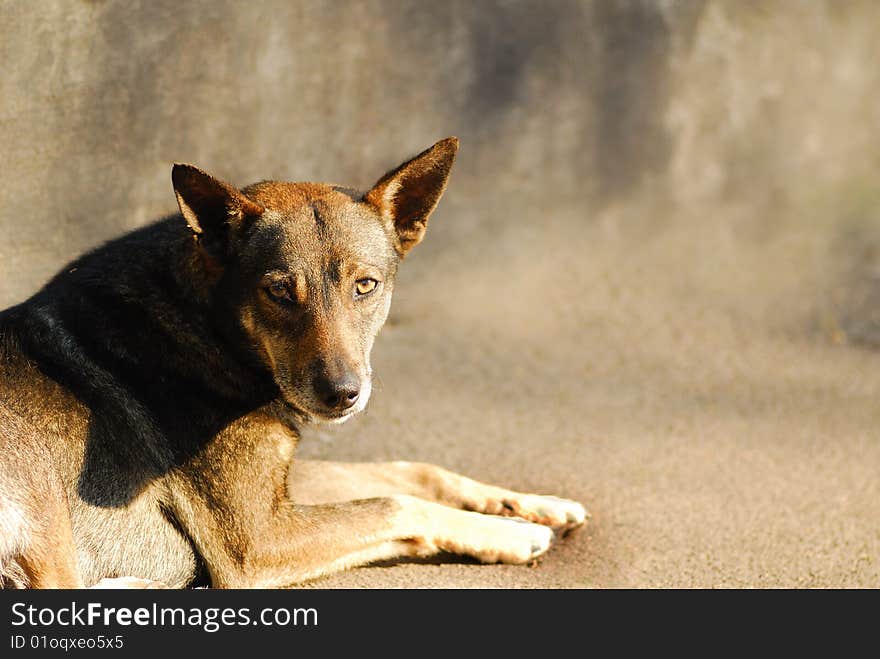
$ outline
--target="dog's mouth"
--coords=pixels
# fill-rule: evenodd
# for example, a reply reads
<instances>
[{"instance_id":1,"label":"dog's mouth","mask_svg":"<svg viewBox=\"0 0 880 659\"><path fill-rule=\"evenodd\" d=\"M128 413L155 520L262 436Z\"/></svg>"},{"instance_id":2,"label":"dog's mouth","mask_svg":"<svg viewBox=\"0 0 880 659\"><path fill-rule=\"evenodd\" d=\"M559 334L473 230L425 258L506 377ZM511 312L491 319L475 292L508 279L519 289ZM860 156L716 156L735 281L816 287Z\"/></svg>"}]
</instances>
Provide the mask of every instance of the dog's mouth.
<instances>
[{"instance_id":1,"label":"dog's mouth","mask_svg":"<svg viewBox=\"0 0 880 659\"><path fill-rule=\"evenodd\" d=\"M335 425L338 424L342 424L358 414L360 410L350 410L344 413L328 414L322 415L315 420L320 423L326 423Z\"/></svg>"},{"instance_id":2,"label":"dog's mouth","mask_svg":"<svg viewBox=\"0 0 880 659\"><path fill-rule=\"evenodd\" d=\"M310 410L282 393L280 400L286 410L301 423L306 423L311 424L324 422L325 423L338 423L340 418L346 417L346 414L339 414L331 412L321 412Z\"/></svg>"},{"instance_id":3,"label":"dog's mouth","mask_svg":"<svg viewBox=\"0 0 880 659\"><path fill-rule=\"evenodd\" d=\"M304 404L295 389L292 393L289 389L279 385L281 392L280 398L287 410L301 423L316 424L342 424L363 411L370 396L371 388L368 379L355 405L347 409L339 410L323 408L317 405L309 404Z\"/></svg>"},{"instance_id":4,"label":"dog's mouth","mask_svg":"<svg viewBox=\"0 0 880 659\"><path fill-rule=\"evenodd\" d=\"M282 400L287 409L302 423L315 424L325 423L330 424L341 424L358 414L362 410L356 409L351 409L343 412L321 411L320 412L307 410L283 396Z\"/></svg>"}]
</instances>

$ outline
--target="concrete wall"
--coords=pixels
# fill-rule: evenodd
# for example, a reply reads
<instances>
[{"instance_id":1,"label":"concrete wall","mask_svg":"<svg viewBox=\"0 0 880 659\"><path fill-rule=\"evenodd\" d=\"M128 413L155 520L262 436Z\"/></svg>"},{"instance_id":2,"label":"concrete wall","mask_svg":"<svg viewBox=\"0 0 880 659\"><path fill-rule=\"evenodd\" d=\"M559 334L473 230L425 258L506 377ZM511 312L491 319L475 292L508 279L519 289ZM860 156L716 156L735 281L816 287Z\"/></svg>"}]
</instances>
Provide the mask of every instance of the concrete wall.
<instances>
[{"instance_id":1,"label":"concrete wall","mask_svg":"<svg viewBox=\"0 0 880 659\"><path fill-rule=\"evenodd\" d=\"M833 306L834 323L861 328L869 338L875 325L857 311L875 292L870 283L877 231L873 208L879 161L875 147L880 129L880 44L876 37L880 4L867 0L745 2L704 0L503 1L257 2L153 0L149 1L15 2L0 3L0 148L3 158L0 192L0 306L24 299L67 260L96 243L175 209L169 178L172 161L190 161L240 185L262 178L329 180L366 187L387 168L446 134L462 139L461 159L423 260L480 233L523 225L554 230L555 222L630 224L636 241L670 223L718 223L724 235L750 237L746 250L782 226L817 235L813 257L828 246L830 278L847 283Z\"/></svg>"}]
</instances>

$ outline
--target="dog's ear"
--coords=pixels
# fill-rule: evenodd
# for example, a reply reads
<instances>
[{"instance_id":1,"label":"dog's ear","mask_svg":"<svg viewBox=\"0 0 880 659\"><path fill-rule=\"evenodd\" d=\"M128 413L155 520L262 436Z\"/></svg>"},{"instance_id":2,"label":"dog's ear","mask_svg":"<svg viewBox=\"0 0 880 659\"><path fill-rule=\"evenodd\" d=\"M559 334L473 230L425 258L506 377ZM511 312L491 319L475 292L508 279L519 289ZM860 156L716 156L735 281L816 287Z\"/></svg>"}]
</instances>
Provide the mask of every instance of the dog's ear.
<instances>
[{"instance_id":1,"label":"dog's ear","mask_svg":"<svg viewBox=\"0 0 880 659\"><path fill-rule=\"evenodd\" d=\"M223 250L228 243L230 231L234 231L263 213L265 209L260 205L252 201L234 187L213 177L192 165L184 164L174 164L172 171L172 181L180 211L196 237L197 241L216 256L221 256L215 252Z\"/></svg>"},{"instance_id":2,"label":"dog's ear","mask_svg":"<svg viewBox=\"0 0 880 659\"><path fill-rule=\"evenodd\" d=\"M453 164L459 143L457 138L451 137L440 141L428 149L383 176L365 196L365 201L375 208L381 216L394 225L398 239L397 251L402 257L421 241L425 232L428 218L436 206L446 187L451 168Z\"/></svg>"}]
</instances>

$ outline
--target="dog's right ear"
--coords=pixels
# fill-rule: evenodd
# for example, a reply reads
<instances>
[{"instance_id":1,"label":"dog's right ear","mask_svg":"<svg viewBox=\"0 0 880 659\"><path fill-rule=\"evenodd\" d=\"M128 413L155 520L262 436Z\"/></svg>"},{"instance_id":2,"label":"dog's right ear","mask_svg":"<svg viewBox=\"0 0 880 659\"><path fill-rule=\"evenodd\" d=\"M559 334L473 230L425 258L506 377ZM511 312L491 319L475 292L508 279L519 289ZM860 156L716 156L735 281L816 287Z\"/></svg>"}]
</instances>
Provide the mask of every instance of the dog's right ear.
<instances>
[{"instance_id":1,"label":"dog's right ear","mask_svg":"<svg viewBox=\"0 0 880 659\"><path fill-rule=\"evenodd\" d=\"M184 164L174 164L172 171L172 181L179 207L184 218L191 229L198 243L216 257L220 257L228 244L229 233L238 229L262 214L265 209L248 198L234 187L213 177L192 165Z\"/></svg>"}]
</instances>

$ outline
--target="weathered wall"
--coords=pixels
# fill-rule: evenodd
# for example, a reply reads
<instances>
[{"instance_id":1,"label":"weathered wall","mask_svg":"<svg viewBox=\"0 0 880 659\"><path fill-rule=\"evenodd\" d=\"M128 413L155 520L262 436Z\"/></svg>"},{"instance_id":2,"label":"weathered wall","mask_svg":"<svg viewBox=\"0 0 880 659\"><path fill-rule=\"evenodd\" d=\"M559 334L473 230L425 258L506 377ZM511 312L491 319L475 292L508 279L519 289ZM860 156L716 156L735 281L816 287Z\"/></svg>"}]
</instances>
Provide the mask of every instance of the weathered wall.
<instances>
[{"instance_id":1,"label":"weathered wall","mask_svg":"<svg viewBox=\"0 0 880 659\"><path fill-rule=\"evenodd\" d=\"M0 192L0 306L23 299L64 262L84 249L175 208L168 175L172 161L191 161L240 185L263 178L331 180L364 186L399 160L449 133L461 136L463 147L455 176L426 259L446 244L466 242L480 230L570 220L635 225L634 239L671 222L716 223L733 238L771 236L778 225L802 222L817 232L811 264L821 245L850 244L832 270L850 284L836 306L842 323L858 300L874 295L870 283L874 192L878 163L874 149L880 129L879 5L869 0L757 3L690 0L519 1L430 3L425 1L349 2L42 2L0 4L0 147L4 156ZM871 334L871 320L859 316L850 322Z\"/></svg>"},{"instance_id":2,"label":"weathered wall","mask_svg":"<svg viewBox=\"0 0 880 659\"><path fill-rule=\"evenodd\" d=\"M298 455L341 460L410 459L435 462L481 479L582 500L594 514L589 527L560 543L537 568L405 565L340 574L330 585L453 587L664 586L877 587L880 583L880 475L880 409L880 354L861 347L880 344L880 163L875 146L880 136L880 3L873 0L668 0L377 2L0 1L0 307L23 299L81 250L175 209L169 176L172 161L191 161L240 185L260 178L317 179L367 186L387 168L445 135L463 140L458 165L424 243L401 270L391 317L374 350L375 386L367 413L331 433L317 427Z\"/></svg>"}]
</instances>

